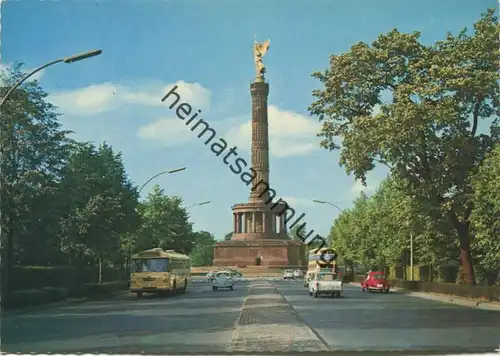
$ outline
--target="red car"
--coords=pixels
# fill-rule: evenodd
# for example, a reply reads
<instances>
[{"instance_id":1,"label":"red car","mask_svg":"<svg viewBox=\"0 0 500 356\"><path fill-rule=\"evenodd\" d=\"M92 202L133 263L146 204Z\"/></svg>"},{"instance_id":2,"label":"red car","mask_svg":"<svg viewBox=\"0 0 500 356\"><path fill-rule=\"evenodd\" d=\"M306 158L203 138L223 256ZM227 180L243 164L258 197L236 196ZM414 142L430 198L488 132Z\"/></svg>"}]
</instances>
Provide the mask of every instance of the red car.
<instances>
[{"instance_id":1,"label":"red car","mask_svg":"<svg viewBox=\"0 0 500 356\"><path fill-rule=\"evenodd\" d=\"M366 279L361 282L362 291L366 291L370 292L375 290L388 293L390 289L390 285L384 273L382 272L369 272Z\"/></svg>"}]
</instances>

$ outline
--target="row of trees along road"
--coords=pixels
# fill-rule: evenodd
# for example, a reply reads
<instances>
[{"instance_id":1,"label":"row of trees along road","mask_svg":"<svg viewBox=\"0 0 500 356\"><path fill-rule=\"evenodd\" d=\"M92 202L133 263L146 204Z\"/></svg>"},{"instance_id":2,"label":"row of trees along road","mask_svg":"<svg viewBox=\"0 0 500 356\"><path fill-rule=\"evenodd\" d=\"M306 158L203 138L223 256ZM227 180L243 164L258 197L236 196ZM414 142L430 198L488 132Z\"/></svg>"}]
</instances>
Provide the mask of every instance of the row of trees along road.
<instances>
[{"instance_id":1,"label":"row of trees along road","mask_svg":"<svg viewBox=\"0 0 500 356\"><path fill-rule=\"evenodd\" d=\"M373 197L360 196L353 209L344 212L335 223L330 237L342 254L359 263L397 263L409 245L409 232L414 233L416 258L421 262L439 266L450 261L461 261L462 279L469 284L476 284L474 263L487 274L500 270L500 220L499 145L500 141L498 67L500 62L499 43L500 28L491 8L475 23L472 35L465 30L456 35L448 34L444 40L428 45L420 42L420 33L405 34L395 30L379 36L371 45L361 42L352 46L349 52L330 56L330 68L312 75L326 87L313 93L317 100L308 108L323 124L319 136L323 138L321 145L328 150L340 150L340 165L365 184L366 174L378 164L385 165L390 171L390 177Z\"/></svg>"},{"instance_id":2,"label":"row of trees along road","mask_svg":"<svg viewBox=\"0 0 500 356\"><path fill-rule=\"evenodd\" d=\"M97 146L92 143L76 141L70 138L71 132L63 130L59 122L57 108L46 101L47 95L36 81L31 81L14 91L2 108L1 125L1 165L2 299L7 298L10 290L15 266L69 266L78 267L99 266L97 280L101 283L103 266L124 268L131 253L154 247L174 249L186 253L192 253L197 239L205 242L213 236L207 232L194 232L187 213L180 198L167 196L157 185L143 203L138 201L138 189L128 178L120 153L114 152L111 146L105 143ZM23 76L22 65L1 72L2 87L1 96L18 80Z\"/></svg>"}]
</instances>

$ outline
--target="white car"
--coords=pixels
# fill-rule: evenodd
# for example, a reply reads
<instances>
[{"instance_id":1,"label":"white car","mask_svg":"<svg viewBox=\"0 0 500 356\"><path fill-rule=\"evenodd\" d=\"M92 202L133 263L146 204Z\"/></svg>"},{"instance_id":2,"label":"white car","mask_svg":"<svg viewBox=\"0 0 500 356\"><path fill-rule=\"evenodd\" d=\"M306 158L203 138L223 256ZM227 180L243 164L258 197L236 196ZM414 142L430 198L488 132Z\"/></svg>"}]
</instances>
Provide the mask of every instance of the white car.
<instances>
[{"instance_id":1,"label":"white car","mask_svg":"<svg viewBox=\"0 0 500 356\"><path fill-rule=\"evenodd\" d=\"M294 275L293 270L285 270L283 275L283 279L293 279L294 277Z\"/></svg>"},{"instance_id":2,"label":"white car","mask_svg":"<svg viewBox=\"0 0 500 356\"><path fill-rule=\"evenodd\" d=\"M234 282L229 272L218 272L216 273L212 283L212 290L215 291L226 288L230 290L234 290Z\"/></svg>"},{"instance_id":3,"label":"white car","mask_svg":"<svg viewBox=\"0 0 500 356\"><path fill-rule=\"evenodd\" d=\"M308 289L310 295L316 298L320 295L326 294L338 298L343 296L343 283L338 275L334 273L317 273L312 278L309 283Z\"/></svg>"},{"instance_id":4,"label":"white car","mask_svg":"<svg viewBox=\"0 0 500 356\"><path fill-rule=\"evenodd\" d=\"M293 277L299 279L300 277L301 279L303 275L301 270L297 269L298 270L294 270L293 273Z\"/></svg>"}]
</instances>

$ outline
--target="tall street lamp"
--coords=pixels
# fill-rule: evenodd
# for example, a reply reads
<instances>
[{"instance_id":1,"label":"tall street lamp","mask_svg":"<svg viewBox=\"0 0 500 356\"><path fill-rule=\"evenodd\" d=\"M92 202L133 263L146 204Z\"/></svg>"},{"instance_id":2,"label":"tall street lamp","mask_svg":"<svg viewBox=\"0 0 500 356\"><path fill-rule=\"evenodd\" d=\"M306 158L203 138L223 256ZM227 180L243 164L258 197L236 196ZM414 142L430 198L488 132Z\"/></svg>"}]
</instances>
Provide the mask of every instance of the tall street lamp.
<instances>
[{"instance_id":1,"label":"tall street lamp","mask_svg":"<svg viewBox=\"0 0 500 356\"><path fill-rule=\"evenodd\" d=\"M343 212L343 209L342 209L336 205L332 203L327 201L317 200L313 200L313 202L320 204L326 204L334 207L340 211L341 212Z\"/></svg>"},{"instance_id":2,"label":"tall street lamp","mask_svg":"<svg viewBox=\"0 0 500 356\"><path fill-rule=\"evenodd\" d=\"M200 206L205 205L210 203L210 201L207 201L203 202L191 205L187 207L186 206L186 210L187 210L196 206Z\"/></svg>"},{"instance_id":3,"label":"tall street lamp","mask_svg":"<svg viewBox=\"0 0 500 356\"><path fill-rule=\"evenodd\" d=\"M33 75L42 70L48 67L61 62L70 64L71 63L92 57L100 55L103 51L99 49L100 50L94 50L75 55L58 59L44 65L35 69L26 75L21 79L12 87L10 88L1 100L0 107L2 107L5 102L12 92L17 88L24 82Z\"/></svg>"},{"instance_id":4,"label":"tall street lamp","mask_svg":"<svg viewBox=\"0 0 500 356\"><path fill-rule=\"evenodd\" d=\"M181 167L183 168L173 169L175 170L163 171L161 172L156 174L147 180L141 187L138 192L140 194L144 187L150 182L159 176L167 174L171 174L186 170L186 167Z\"/></svg>"}]
</instances>

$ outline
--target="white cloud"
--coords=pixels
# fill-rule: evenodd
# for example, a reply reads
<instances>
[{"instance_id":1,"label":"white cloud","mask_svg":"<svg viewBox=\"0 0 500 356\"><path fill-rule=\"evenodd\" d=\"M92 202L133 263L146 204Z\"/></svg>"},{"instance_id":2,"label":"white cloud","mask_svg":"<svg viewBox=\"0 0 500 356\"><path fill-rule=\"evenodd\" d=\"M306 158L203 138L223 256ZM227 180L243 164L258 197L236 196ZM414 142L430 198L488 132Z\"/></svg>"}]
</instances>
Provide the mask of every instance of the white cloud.
<instances>
[{"instance_id":1,"label":"white cloud","mask_svg":"<svg viewBox=\"0 0 500 356\"><path fill-rule=\"evenodd\" d=\"M314 150L319 148L319 143L316 139L316 135L320 129L320 124L318 121L296 113L282 110L274 106L269 106L268 110L270 154L279 157L295 156L307 154ZM249 150L251 145L252 129L252 123L250 119L247 122L231 129L227 135L229 140L243 150Z\"/></svg>"},{"instance_id":2,"label":"white cloud","mask_svg":"<svg viewBox=\"0 0 500 356\"><path fill-rule=\"evenodd\" d=\"M123 85L111 83L92 84L92 85L72 91L65 91L52 94L49 98L50 101L59 107L60 111L65 114L76 115L85 115L101 113L107 111L122 109L124 105L131 104L151 106L167 106L161 101L162 97L176 85L179 87L176 91L180 96L183 102L187 102L196 107L205 109L208 108L210 101L210 91L197 83L187 83L183 81L179 81L173 84L156 84L138 88L132 88Z\"/></svg>"},{"instance_id":3,"label":"white cloud","mask_svg":"<svg viewBox=\"0 0 500 356\"><path fill-rule=\"evenodd\" d=\"M30 77L30 80L35 80L40 81L44 74L45 70L41 70ZM12 67L12 63L6 64L1 64L0 62L0 71L2 71L7 70L7 69ZM35 69L36 68L23 68L23 73L28 73Z\"/></svg>"},{"instance_id":4,"label":"white cloud","mask_svg":"<svg viewBox=\"0 0 500 356\"><path fill-rule=\"evenodd\" d=\"M190 140L194 140L196 136L184 123L184 122L176 117L172 118L162 118L150 124L140 127L138 131L138 138L145 140L161 140L165 146L173 146L184 143Z\"/></svg>"},{"instance_id":5,"label":"white cloud","mask_svg":"<svg viewBox=\"0 0 500 356\"><path fill-rule=\"evenodd\" d=\"M363 186L363 185L360 180L356 180L356 181L352 187L351 186L351 191L354 195L358 196L361 192L365 192L366 194L370 194L374 192L376 189L376 185L374 185L367 183L367 186Z\"/></svg>"},{"instance_id":6,"label":"white cloud","mask_svg":"<svg viewBox=\"0 0 500 356\"><path fill-rule=\"evenodd\" d=\"M303 198L292 197L288 196L290 197L281 197L281 199L287 202L292 208L297 206L302 207L311 207L315 205L316 205L312 200Z\"/></svg>"}]
</instances>

